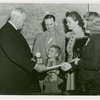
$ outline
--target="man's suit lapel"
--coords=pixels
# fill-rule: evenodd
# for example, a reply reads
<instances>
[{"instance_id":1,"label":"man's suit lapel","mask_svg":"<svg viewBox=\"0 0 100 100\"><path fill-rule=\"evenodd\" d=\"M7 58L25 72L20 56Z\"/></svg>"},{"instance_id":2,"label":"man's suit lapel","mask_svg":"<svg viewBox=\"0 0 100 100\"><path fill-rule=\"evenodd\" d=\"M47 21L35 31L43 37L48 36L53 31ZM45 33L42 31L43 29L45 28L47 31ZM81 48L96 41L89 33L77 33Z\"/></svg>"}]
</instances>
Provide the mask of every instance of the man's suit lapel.
<instances>
[{"instance_id":1,"label":"man's suit lapel","mask_svg":"<svg viewBox=\"0 0 100 100\"><path fill-rule=\"evenodd\" d=\"M8 29L12 32L10 32L8 33L12 35L10 36L14 36L11 38L14 38L16 43L17 44L21 46L25 53L26 51L27 55L29 53L30 55L30 49L28 44L25 39L21 33L21 30L16 30L8 21L7 24L6 24Z\"/></svg>"}]
</instances>

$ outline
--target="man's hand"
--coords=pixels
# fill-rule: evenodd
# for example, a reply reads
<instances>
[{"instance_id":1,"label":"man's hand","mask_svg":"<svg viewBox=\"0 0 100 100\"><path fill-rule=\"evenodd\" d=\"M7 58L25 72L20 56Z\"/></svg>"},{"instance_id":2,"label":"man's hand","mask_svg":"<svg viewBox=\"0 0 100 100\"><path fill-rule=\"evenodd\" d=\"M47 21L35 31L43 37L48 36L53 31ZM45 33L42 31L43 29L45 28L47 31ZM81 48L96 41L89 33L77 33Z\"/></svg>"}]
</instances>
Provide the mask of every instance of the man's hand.
<instances>
[{"instance_id":1,"label":"man's hand","mask_svg":"<svg viewBox=\"0 0 100 100\"><path fill-rule=\"evenodd\" d=\"M45 65L41 64L36 64L34 67L34 69L38 72L44 72L47 68Z\"/></svg>"},{"instance_id":2,"label":"man's hand","mask_svg":"<svg viewBox=\"0 0 100 100\"><path fill-rule=\"evenodd\" d=\"M62 65L61 68L63 71L67 71L72 68L71 64L67 63L69 62L65 62L60 65Z\"/></svg>"}]
</instances>

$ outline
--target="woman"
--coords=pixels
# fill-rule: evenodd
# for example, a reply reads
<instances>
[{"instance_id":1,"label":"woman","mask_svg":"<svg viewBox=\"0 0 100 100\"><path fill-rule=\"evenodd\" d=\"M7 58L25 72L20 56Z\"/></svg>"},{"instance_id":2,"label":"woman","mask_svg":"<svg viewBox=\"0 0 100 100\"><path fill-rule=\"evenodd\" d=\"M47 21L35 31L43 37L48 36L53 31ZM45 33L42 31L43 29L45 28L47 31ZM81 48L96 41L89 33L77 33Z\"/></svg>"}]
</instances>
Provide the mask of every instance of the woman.
<instances>
[{"instance_id":1,"label":"woman","mask_svg":"<svg viewBox=\"0 0 100 100\"><path fill-rule=\"evenodd\" d=\"M67 25L69 29L70 30L72 30L66 34L66 61L70 62L74 57L80 56L81 50L81 48L77 46L76 42L76 40L83 41L83 37L85 37L84 28L84 24L82 19L78 12L74 11L72 12L70 12L69 15L66 14ZM68 72L67 77L67 84L66 88L67 92L69 90L74 90L75 88L75 75L74 74L76 73L71 73L70 75ZM77 50L77 49L80 49L78 53ZM76 48L73 47L75 47L76 45Z\"/></svg>"},{"instance_id":2,"label":"woman","mask_svg":"<svg viewBox=\"0 0 100 100\"><path fill-rule=\"evenodd\" d=\"M86 29L90 31L90 37L86 43L83 49L82 50L82 55L81 59L77 58L73 61L75 62L71 64L72 68L71 67L70 72L74 71L72 70L77 68L80 69L79 75L78 76L78 80L80 88L85 94L100 94L100 17L98 13L94 12L89 12L87 13L86 13L84 17L86 26ZM68 70L67 66L64 67L63 65L62 70L66 71ZM69 63L65 64L67 65Z\"/></svg>"}]
</instances>

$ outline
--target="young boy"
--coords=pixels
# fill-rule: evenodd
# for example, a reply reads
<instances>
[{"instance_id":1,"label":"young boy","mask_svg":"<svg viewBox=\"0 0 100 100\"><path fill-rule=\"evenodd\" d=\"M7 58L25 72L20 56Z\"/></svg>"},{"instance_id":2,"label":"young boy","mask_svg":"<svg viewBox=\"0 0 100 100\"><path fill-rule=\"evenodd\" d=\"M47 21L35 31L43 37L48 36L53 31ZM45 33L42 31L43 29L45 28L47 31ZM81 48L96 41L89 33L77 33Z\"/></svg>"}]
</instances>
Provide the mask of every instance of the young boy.
<instances>
[{"instance_id":1,"label":"young boy","mask_svg":"<svg viewBox=\"0 0 100 100\"><path fill-rule=\"evenodd\" d=\"M62 88L61 83L62 85L63 81L59 76L60 72L60 69L54 69L56 70L51 70L47 72L47 76L45 77L43 82L44 86L43 93L46 94L61 94L61 90ZM55 45L51 45L48 50L48 56L47 67L49 67L60 64L61 63L59 59L60 53L61 55L61 51L60 47L59 47Z\"/></svg>"}]
</instances>

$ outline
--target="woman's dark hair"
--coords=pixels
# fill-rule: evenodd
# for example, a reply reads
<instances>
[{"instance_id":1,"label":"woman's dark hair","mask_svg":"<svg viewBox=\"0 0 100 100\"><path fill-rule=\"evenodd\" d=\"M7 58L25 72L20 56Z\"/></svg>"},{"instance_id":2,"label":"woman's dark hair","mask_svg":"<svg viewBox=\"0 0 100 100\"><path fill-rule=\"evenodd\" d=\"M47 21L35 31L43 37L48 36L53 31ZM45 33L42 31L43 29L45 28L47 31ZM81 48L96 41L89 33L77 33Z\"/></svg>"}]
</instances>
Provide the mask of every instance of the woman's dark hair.
<instances>
[{"instance_id":1,"label":"woman's dark hair","mask_svg":"<svg viewBox=\"0 0 100 100\"><path fill-rule=\"evenodd\" d=\"M66 17L68 17L70 13L71 12L66 12Z\"/></svg>"},{"instance_id":2,"label":"woman's dark hair","mask_svg":"<svg viewBox=\"0 0 100 100\"><path fill-rule=\"evenodd\" d=\"M75 11L73 11L67 14L66 12L66 17L71 17L74 21L78 21L78 25L83 29L84 29L84 23L79 13Z\"/></svg>"}]
</instances>

